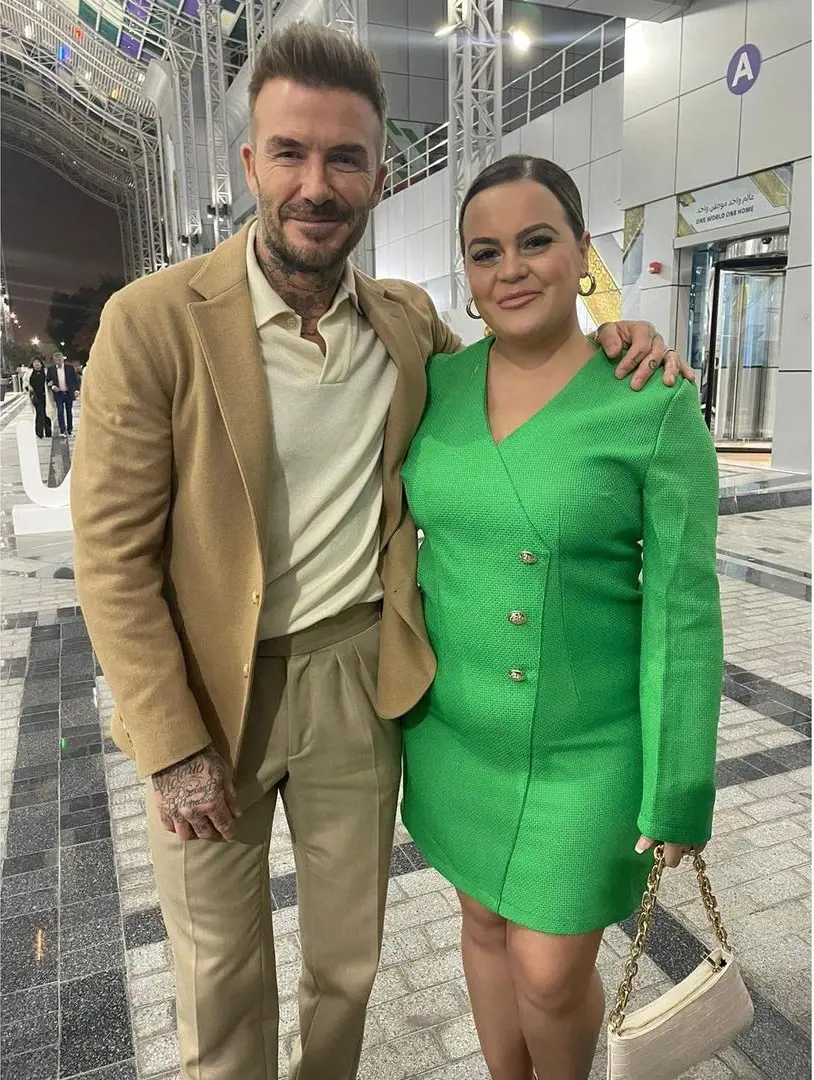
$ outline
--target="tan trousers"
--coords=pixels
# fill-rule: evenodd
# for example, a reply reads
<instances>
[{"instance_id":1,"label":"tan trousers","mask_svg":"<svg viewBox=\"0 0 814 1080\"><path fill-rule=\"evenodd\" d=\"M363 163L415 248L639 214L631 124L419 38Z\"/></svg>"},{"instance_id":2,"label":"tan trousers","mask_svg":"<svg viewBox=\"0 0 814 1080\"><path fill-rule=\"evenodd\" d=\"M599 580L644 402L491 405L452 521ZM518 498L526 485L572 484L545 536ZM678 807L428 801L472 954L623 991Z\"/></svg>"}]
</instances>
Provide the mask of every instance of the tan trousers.
<instances>
[{"instance_id":1,"label":"tan trousers","mask_svg":"<svg viewBox=\"0 0 814 1080\"><path fill-rule=\"evenodd\" d=\"M378 605L363 605L291 637L260 644L246 737L235 777L241 811L234 843L179 839L162 828L152 798L148 798L150 839L161 906L176 961L178 1029L181 1069L183 1080L278 1080L278 1009L268 859L273 816L279 791L290 826L297 874L303 966L299 992L300 1041L292 1056L290 1080L352 1080L356 1077L363 1037L366 1006L378 967L399 785L401 740L399 724L379 719L374 708L379 636Z\"/></svg>"}]
</instances>

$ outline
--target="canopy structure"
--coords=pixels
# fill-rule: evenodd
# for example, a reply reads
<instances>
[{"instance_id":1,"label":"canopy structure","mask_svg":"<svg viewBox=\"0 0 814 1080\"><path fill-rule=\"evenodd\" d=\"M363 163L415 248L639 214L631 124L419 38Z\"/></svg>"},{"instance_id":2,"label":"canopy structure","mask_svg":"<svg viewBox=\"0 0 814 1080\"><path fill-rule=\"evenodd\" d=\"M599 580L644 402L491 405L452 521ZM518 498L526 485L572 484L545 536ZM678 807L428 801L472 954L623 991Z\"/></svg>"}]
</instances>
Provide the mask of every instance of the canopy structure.
<instances>
[{"instance_id":1,"label":"canopy structure","mask_svg":"<svg viewBox=\"0 0 814 1080\"><path fill-rule=\"evenodd\" d=\"M89 194L116 209L120 219L126 276L132 279L211 248L231 233L231 192L226 121L226 91L271 24L273 0L96 0L0 0L0 138L3 144L40 161Z\"/></svg>"}]
</instances>

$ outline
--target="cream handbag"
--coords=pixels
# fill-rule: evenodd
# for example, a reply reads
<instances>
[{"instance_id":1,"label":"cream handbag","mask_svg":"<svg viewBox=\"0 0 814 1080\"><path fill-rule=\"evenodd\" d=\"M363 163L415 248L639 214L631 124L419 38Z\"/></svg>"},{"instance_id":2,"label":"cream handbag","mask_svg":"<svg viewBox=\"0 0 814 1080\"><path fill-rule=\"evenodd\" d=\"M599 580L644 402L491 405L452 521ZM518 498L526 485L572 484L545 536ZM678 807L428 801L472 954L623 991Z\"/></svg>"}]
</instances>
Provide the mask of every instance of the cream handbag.
<instances>
[{"instance_id":1,"label":"cream handbag","mask_svg":"<svg viewBox=\"0 0 814 1080\"><path fill-rule=\"evenodd\" d=\"M659 845L643 899L637 932L625 967L625 971L608 1024L608 1057L607 1080L676 1080L692 1067L708 1059L728 1044L753 1021L754 1009L731 949L711 887L704 859L696 852L693 857L703 903L719 944L689 976L649 1005L629 1014L626 1010L638 969L638 964L655 911L658 891L665 866L663 845Z\"/></svg>"}]
</instances>

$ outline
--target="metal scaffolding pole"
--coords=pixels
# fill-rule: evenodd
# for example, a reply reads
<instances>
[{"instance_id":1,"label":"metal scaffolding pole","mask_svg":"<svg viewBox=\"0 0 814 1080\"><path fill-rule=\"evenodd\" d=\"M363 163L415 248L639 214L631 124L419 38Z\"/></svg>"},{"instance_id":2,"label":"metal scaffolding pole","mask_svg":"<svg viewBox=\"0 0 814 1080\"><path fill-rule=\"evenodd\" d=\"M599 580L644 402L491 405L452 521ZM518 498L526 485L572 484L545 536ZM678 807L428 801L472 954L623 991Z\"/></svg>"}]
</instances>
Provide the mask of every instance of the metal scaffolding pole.
<instances>
[{"instance_id":1,"label":"metal scaffolding pole","mask_svg":"<svg viewBox=\"0 0 814 1080\"><path fill-rule=\"evenodd\" d=\"M117 214L120 232L122 251L122 258L125 282L132 281L135 277L135 270L133 261L132 240L129 220L130 212L129 203L124 203L119 208Z\"/></svg>"},{"instance_id":2,"label":"metal scaffolding pole","mask_svg":"<svg viewBox=\"0 0 814 1080\"><path fill-rule=\"evenodd\" d=\"M367 0L325 0L325 25L346 33L357 41L367 43Z\"/></svg>"},{"instance_id":3,"label":"metal scaffolding pole","mask_svg":"<svg viewBox=\"0 0 814 1080\"><path fill-rule=\"evenodd\" d=\"M355 40L366 45L368 41L368 0L325 0L324 16L325 25L347 34ZM373 214L371 215L364 236L351 256L351 260L361 271L369 276L375 276L375 248Z\"/></svg>"},{"instance_id":4,"label":"metal scaffolding pole","mask_svg":"<svg viewBox=\"0 0 814 1080\"><path fill-rule=\"evenodd\" d=\"M197 156L192 69L187 66L180 66L175 73L174 86L177 130L180 143L178 158L179 180L184 186L184 204L183 219L187 241L186 246L191 255L199 253L202 237L201 198L201 181Z\"/></svg>"},{"instance_id":5,"label":"metal scaffolding pole","mask_svg":"<svg viewBox=\"0 0 814 1080\"><path fill-rule=\"evenodd\" d=\"M248 60L250 71L253 69L258 49L271 31L273 16L273 5L272 0L247 0L245 11L247 32Z\"/></svg>"},{"instance_id":6,"label":"metal scaffolding pole","mask_svg":"<svg viewBox=\"0 0 814 1080\"><path fill-rule=\"evenodd\" d=\"M228 153L228 138L226 108L226 82L219 0L199 0L199 12L203 69L203 85L205 98L207 155L209 160L211 203L209 211L213 218L214 238L215 245L230 236L232 231L231 217L232 203Z\"/></svg>"},{"instance_id":7,"label":"metal scaffolding pole","mask_svg":"<svg viewBox=\"0 0 814 1080\"><path fill-rule=\"evenodd\" d=\"M500 156L503 76L502 69L503 0L448 0L448 21L451 28L448 56L449 121L450 275L452 308L462 307L466 297L466 288L457 232L458 213L468 186L481 170Z\"/></svg>"},{"instance_id":8,"label":"metal scaffolding pole","mask_svg":"<svg viewBox=\"0 0 814 1080\"><path fill-rule=\"evenodd\" d=\"M135 280L144 274L139 265L140 251L140 224L141 216L140 205L137 190L134 189L128 206L127 217L128 243L132 269L131 274L131 280Z\"/></svg>"}]
</instances>

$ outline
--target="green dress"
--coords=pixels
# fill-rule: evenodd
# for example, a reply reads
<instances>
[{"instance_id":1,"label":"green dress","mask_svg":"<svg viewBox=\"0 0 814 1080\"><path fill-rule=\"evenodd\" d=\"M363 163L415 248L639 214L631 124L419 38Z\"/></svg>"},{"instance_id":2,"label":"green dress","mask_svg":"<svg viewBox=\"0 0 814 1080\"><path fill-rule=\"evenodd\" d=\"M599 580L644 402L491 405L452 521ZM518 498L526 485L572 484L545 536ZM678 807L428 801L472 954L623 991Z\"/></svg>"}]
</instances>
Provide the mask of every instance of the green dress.
<instances>
[{"instance_id":1,"label":"green dress","mask_svg":"<svg viewBox=\"0 0 814 1080\"><path fill-rule=\"evenodd\" d=\"M639 394L615 378L613 365L600 350L547 405L496 446L489 431L485 401L490 338L456 355L438 355L429 362L427 409L402 471L410 509L424 537L417 565L427 628L439 665L433 688L404 721L405 767L403 821L430 863L460 890L514 923L553 934L578 934L605 927L629 916L639 904L653 858L633 851L640 833L669 842L704 843L710 838L722 669L722 629L715 554L718 490L716 455L691 382L670 388L654 377Z\"/></svg>"}]
</instances>

